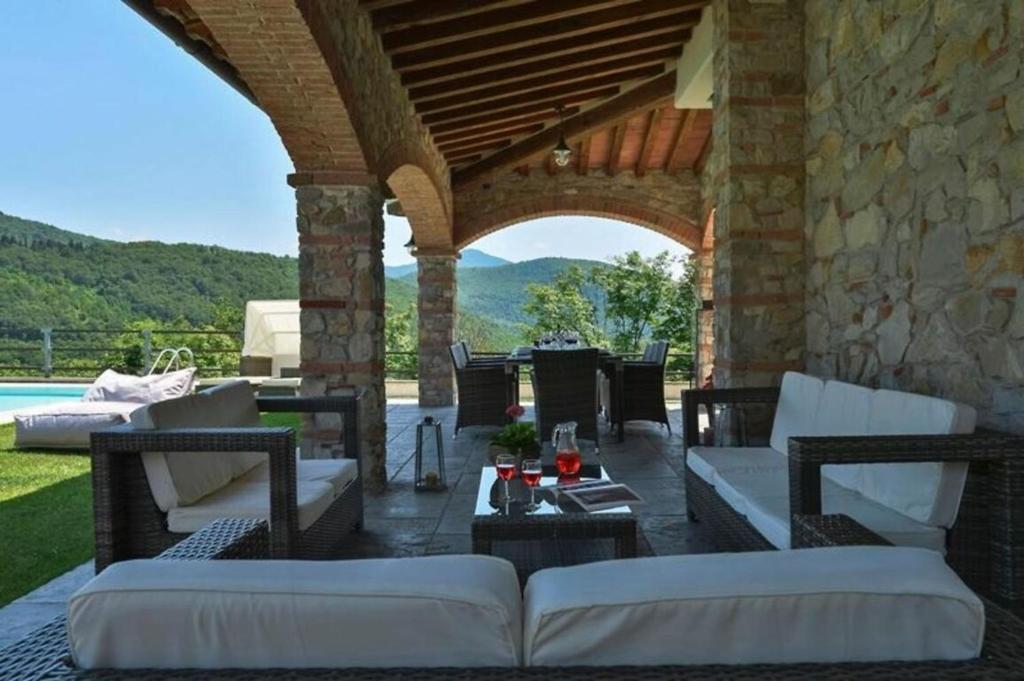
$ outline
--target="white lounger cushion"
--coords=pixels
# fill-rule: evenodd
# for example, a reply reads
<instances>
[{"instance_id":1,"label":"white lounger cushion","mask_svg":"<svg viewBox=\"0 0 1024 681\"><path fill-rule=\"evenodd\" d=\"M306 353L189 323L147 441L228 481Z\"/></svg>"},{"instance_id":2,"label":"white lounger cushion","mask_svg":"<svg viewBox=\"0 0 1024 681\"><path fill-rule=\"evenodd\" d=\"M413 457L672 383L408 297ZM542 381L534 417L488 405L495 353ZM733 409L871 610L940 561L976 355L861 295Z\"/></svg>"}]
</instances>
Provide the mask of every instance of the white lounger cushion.
<instances>
[{"instance_id":1,"label":"white lounger cushion","mask_svg":"<svg viewBox=\"0 0 1024 681\"><path fill-rule=\"evenodd\" d=\"M787 469L788 463L786 456L769 447L721 447L695 446L687 450L687 466L707 483L715 485L715 471L738 470Z\"/></svg>"},{"instance_id":2,"label":"white lounger cushion","mask_svg":"<svg viewBox=\"0 0 1024 681\"><path fill-rule=\"evenodd\" d=\"M90 433L124 424L129 420L131 413L143 405L133 402L73 401L54 405L44 413L15 415L15 447L36 447L72 449L88 449L90 445Z\"/></svg>"},{"instance_id":3,"label":"white lounger cushion","mask_svg":"<svg viewBox=\"0 0 1024 681\"><path fill-rule=\"evenodd\" d=\"M438 556L414 558L341 561L186 561L175 563L148 560L121 562L107 568L70 598L68 620L69 647L77 665L83 668L288 668L518 666L521 661L521 598L515 570L506 560L484 556Z\"/></svg>"},{"instance_id":4,"label":"white lounger cushion","mask_svg":"<svg viewBox=\"0 0 1024 681\"><path fill-rule=\"evenodd\" d=\"M358 475L358 465L354 459L304 459L298 458L296 464L296 476L298 481L316 481L329 483L332 487L335 497L339 496ZM266 460L237 479L241 483L269 483L269 465Z\"/></svg>"},{"instance_id":5,"label":"white lounger cushion","mask_svg":"<svg viewBox=\"0 0 1024 681\"><path fill-rule=\"evenodd\" d=\"M693 555L613 561L539 571L530 578L525 592L524 655L528 666L570 666L734 664L818 662L822 663L969 659L979 656L984 632L984 606L935 552L893 547L842 547L796 551Z\"/></svg>"},{"instance_id":6,"label":"white lounger cushion","mask_svg":"<svg viewBox=\"0 0 1024 681\"><path fill-rule=\"evenodd\" d=\"M815 436L863 436L868 434L868 423L875 391L869 388L839 381L826 381L815 419ZM830 465L822 467L822 475L849 489L857 490L862 478L861 465Z\"/></svg>"},{"instance_id":7,"label":"white lounger cushion","mask_svg":"<svg viewBox=\"0 0 1024 681\"><path fill-rule=\"evenodd\" d=\"M85 401L100 401L131 402L147 404L187 395L192 391L196 375L196 369L192 367L159 375L138 376L122 374L110 369L104 371L88 389L81 399Z\"/></svg>"},{"instance_id":8,"label":"white lounger cushion","mask_svg":"<svg viewBox=\"0 0 1024 681\"><path fill-rule=\"evenodd\" d=\"M171 532L192 533L219 518L238 517L270 520L270 485L266 482L247 483L237 480L195 503L170 509L167 514L167 526ZM337 496L331 483L320 481L301 481L297 481L298 528L304 532L326 511Z\"/></svg>"},{"instance_id":9,"label":"white lounger cushion","mask_svg":"<svg viewBox=\"0 0 1024 681\"><path fill-rule=\"evenodd\" d=\"M814 420L824 387L822 379L791 371L784 373L770 439L771 447L784 454L788 454L788 437L815 435Z\"/></svg>"}]
</instances>

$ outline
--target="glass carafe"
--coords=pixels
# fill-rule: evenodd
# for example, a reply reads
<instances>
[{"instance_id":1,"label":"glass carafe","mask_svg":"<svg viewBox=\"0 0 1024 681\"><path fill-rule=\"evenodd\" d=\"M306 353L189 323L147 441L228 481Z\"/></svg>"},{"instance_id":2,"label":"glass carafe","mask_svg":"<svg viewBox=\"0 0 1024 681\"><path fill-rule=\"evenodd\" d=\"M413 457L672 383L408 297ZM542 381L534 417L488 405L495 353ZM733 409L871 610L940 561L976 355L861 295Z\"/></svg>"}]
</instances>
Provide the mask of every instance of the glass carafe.
<instances>
[{"instance_id":1,"label":"glass carafe","mask_svg":"<svg viewBox=\"0 0 1024 681\"><path fill-rule=\"evenodd\" d=\"M558 424L553 428L552 443L555 449L555 460L556 468L560 476L573 476L578 475L581 467L581 459L576 437L577 422L567 422Z\"/></svg>"}]
</instances>

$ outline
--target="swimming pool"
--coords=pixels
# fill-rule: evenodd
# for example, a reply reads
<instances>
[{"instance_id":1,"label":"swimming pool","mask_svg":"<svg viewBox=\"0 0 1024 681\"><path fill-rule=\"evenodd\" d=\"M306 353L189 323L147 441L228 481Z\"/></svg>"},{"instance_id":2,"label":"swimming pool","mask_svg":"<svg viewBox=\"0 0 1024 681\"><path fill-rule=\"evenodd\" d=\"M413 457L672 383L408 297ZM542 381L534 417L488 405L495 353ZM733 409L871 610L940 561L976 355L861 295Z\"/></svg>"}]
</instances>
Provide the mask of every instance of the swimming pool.
<instances>
[{"instance_id":1,"label":"swimming pool","mask_svg":"<svg viewBox=\"0 0 1024 681\"><path fill-rule=\"evenodd\" d=\"M41 406L46 404L80 399L87 390L88 385L62 384L0 384L0 413Z\"/></svg>"}]
</instances>

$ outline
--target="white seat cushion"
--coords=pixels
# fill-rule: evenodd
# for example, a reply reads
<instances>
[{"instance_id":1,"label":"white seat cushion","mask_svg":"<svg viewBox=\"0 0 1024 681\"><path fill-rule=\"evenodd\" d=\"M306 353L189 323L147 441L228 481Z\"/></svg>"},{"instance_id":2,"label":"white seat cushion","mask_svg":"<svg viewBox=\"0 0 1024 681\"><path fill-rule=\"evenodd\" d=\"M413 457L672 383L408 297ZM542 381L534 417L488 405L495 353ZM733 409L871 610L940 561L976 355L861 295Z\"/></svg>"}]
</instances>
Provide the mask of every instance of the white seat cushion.
<instances>
[{"instance_id":1,"label":"white seat cushion","mask_svg":"<svg viewBox=\"0 0 1024 681\"><path fill-rule=\"evenodd\" d=\"M44 413L14 415L16 447L30 447L88 449L90 445L90 433L127 423L133 411L140 407L140 403L130 402L70 401L50 406Z\"/></svg>"},{"instance_id":2,"label":"white seat cushion","mask_svg":"<svg viewBox=\"0 0 1024 681\"><path fill-rule=\"evenodd\" d=\"M935 552L893 547L839 547L796 551L678 556L603 562L541 571L531 576L525 592L524 653L527 666L569 666L827 663L972 659L980 655L985 615L982 604Z\"/></svg>"},{"instance_id":3,"label":"white seat cushion","mask_svg":"<svg viewBox=\"0 0 1024 681\"><path fill-rule=\"evenodd\" d=\"M196 369L192 367L167 373L141 376L122 374L110 369L103 372L86 391L82 397L83 401L103 401L130 402L146 404L187 395L192 391L196 376Z\"/></svg>"},{"instance_id":4,"label":"white seat cushion","mask_svg":"<svg viewBox=\"0 0 1024 681\"><path fill-rule=\"evenodd\" d=\"M966 478L967 466L961 463L921 463L917 464L875 464L863 466L858 491L865 496L924 523L950 528L955 520ZM965 434L973 432L977 414L973 408L946 400L909 393L878 389L873 396L868 428L868 435ZM929 452L922 448L921 455L925 459Z\"/></svg>"},{"instance_id":5,"label":"white seat cushion","mask_svg":"<svg viewBox=\"0 0 1024 681\"><path fill-rule=\"evenodd\" d=\"M521 660L521 599L515 569L505 560L485 556L440 556L413 558L341 561L126 561L108 567L69 599L68 638L75 663L82 668L291 668L517 666Z\"/></svg>"},{"instance_id":6,"label":"white seat cushion","mask_svg":"<svg viewBox=\"0 0 1024 681\"><path fill-rule=\"evenodd\" d=\"M825 384L818 378L795 372L786 372L783 377L769 444L773 449L788 454L788 441L789 437L815 435L814 423L818 406Z\"/></svg>"},{"instance_id":7,"label":"white seat cushion","mask_svg":"<svg viewBox=\"0 0 1024 681\"><path fill-rule=\"evenodd\" d=\"M321 459L309 460L299 458L296 463L296 476L298 481L313 481L326 482L332 486L335 497L339 496L358 475L358 466L356 461L352 459ZM269 482L269 463L265 460L238 479L239 483L262 482Z\"/></svg>"},{"instance_id":8,"label":"white seat cushion","mask_svg":"<svg viewBox=\"0 0 1024 681\"><path fill-rule=\"evenodd\" d=\"M815 436L862 436L868 434L868 423L874 390L862 386L831 380L826 382L815 418ZM861 465L830 465L822 467L822 475L848 489L857 490L861 482L862 472Z\"/></svg>"},{"instance_id":9,"label":"white seat cushion","mask_svg":"<svg viewBox=\"0 0 1024 681\"><path fill-rule=\"evenodd\" d=\"M716 470L730 470L747 469L751 470L787 468L788 462L785 455L769 447L718 447L696 446L687 450L687 467L706 482L713 485L715 481L714 476Z\"/></svg>"},{"instance_id":10,"label":"white seat cushion","mask_svg":"<svg viewBox=\"0 0 1024 681\"><path fill-rule=\"evenodd\" d=\"M771 544L780 549L791 549L790 518L791 513L788 483L788 469L774 469L757 471L731 470L719 472L716 478L716 493L737 512L744 516ZM945 530L919 522L826 479L822 478L822 508L824 514L846 514L898 546L912 546L945 552Z\"/></svg>"},{"instance_id":11,"label":"white seat cushion","mask_svg":"<svg viewBox=\"0 0 1024 681\"><path fill-rule=\"evenodd\" d=\"M144 469L158 507L165 512L173 508L194 503L224 487L233 479L246 473L266 458L266 453L148 452L142 455ZM254 427L262 425L251 385L244 381L233 381L199 393L151 404L132 413L131 420L134 428L162 430L180 428Z\"/></svg>"},{"instance_id":12,"label":"white seat cushion","mask_svg":"<svg viewBox=\"0 0 1024 681\"><path fill-rule=\"evenodd\" d=\"M269 519L270 486L268 482L256 482L246 483L239 480L231 483L210 495L188 506L179 506L169 510L167 516L168 529L172 532L191 533L219 518L234 517ZM324 512L337 496L331 484L320 481L298 481L297 486L298 526L303 531L309 528Z\"/></svg>"}]
</instances>

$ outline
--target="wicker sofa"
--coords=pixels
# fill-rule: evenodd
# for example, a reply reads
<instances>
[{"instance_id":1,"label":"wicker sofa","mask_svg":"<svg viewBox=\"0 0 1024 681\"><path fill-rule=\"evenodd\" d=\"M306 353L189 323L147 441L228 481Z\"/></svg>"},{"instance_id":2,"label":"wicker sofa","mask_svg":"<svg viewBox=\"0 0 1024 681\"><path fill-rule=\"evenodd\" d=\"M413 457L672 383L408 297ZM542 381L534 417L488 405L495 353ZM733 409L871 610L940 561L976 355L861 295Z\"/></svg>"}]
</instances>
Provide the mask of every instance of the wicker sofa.
<instances>
[{"instance_id":1,"label":"wicker sofa","mask_svg":"<svg viewBox=\"0 0 1024 681\"><path fill-rule=\"evenodd\" d=\"M984 644L980 657L957 661L723 665L684 665L516 666L443 668L403 667L288 669L261 668L257 661L267 655L266 650L252 650L243 669L122 669L88 670L77 667L70 656L67 618L61 617L0 652L0 678L35 679L160 679L164 678L257 679L297 678L378 680L507 679L514 681L529 679L595 680L614 679L746 679L769 678L778 680L864 678L908 679L1012 679L1024 677L1024 662L1018 654L1024 644L1024 622L998 606L984 600ZM250 520L221 520L199 531L157 558L180 561L265 558L269 550L266 523ZM820 518L810 516L808 526L818 530L805 535L815 539L820 547L852 543L885 543L852 523L815 522ZM548 593L526 594L526 601L551 597L562 604L549 612L576 617L571 592L577 578L566 570L553 571L534 588ZM557 618L549 622L560 635L546 640L548 656L560 647L579 657L571 636L561 636L573 622ZM533 618L528 604L523 616L529 624L525 634L535 639L544 622ZM581 567L598 572L621 569L632 571L631 562L620 562ZM655 579L669 584L671 575L659 575L662 566L652 563L645 568ZM689 637L690 628L672 630L663 627L660 635ZM403 652L402 641L392 640L387 650ZM117 641L132 654L130 641ZM800 641L783 631L779 635L790 641ZM742 557L725 555L724 560L738 562ZM534 662L543 649L533 648ZM608 582L608 575L598 575L600 583ZM641 621L650 630L657 622ZM631 626L628 621L619 621L615 626ZM230 629L216 632L230 637ZM114 617L113 627L124 624ZM667 558L668 563L686 559ZM474 598L494 597L481 593ZM760 554L759 561L771 556ZM583 630L590 636L589 624Z\"/></svg>"},{"instance_id":2,"label":"wicker sofa","mask_svg":"<svg viewBox=\"0 0 1024 681\"><path fill-rule=\"evenodd\" d=\"M363 516L362 476L358 435L359 394L311 398L281 397L255 398L249 384L239 380L195 395L157 403L133 414L131 424L92 434L92 462L97 572L118 561L154 557L218 517L244 517L270 519L270 556L277 558L333 558L341 551L350 533L361 528ZM336 414L342 428L343 448L342 458L303 460L297 458L294 432L289 428L269 428L260 426L260 411Z\"/></svg>"},{"instance_id":3,"label":"wicker sofa","mask_svg":"<svg viewBox=\"0 0 1024 681\"><path fill-rule=\"evenodd\" d=\"M688 516L711 525L716 542L724 549L738 551L789 548L791 514L843 513L851 516L895 544L926 547L944 552L950 565L976 590L1013 600L1024 596L1024 581L1017 519L1022 511L1024 438L974 431L974 411L968 407L919 395L871 389L790 372L785 375L781 388L684 391L684 438L687 446L685 483ZM702 405L775 410L769 447L701 447L698 438L698 408Z\"/></svg>"}]
</instances>

